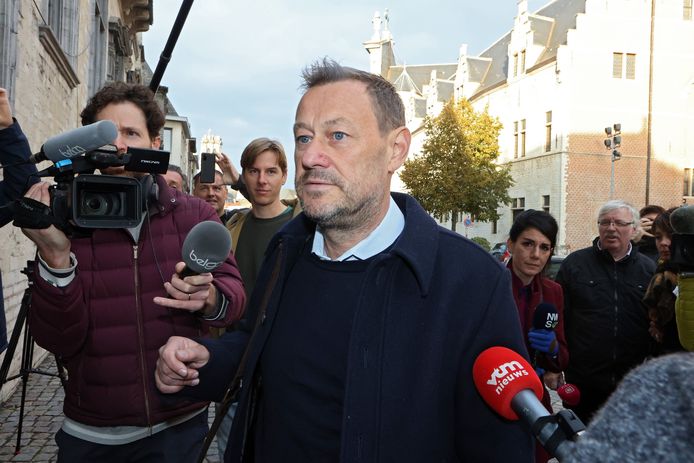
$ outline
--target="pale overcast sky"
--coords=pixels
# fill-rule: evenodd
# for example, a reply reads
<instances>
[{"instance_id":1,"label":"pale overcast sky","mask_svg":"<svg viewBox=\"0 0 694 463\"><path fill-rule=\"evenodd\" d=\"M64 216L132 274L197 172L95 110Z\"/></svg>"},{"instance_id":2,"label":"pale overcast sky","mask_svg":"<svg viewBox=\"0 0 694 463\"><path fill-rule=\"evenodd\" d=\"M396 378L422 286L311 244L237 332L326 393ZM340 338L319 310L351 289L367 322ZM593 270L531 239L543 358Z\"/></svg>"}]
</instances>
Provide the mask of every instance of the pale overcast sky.
<instances>
[{"instance_id":1,"label":"pale overcast sky","mask_svg":"<svg viewBox=\"0 0 694 463\"><path fill-rule=\"evenodd\" d=\"M238 167L241 151L251 139L262 136L278 139L284 145L290 160L290 178L286 187L293 187L293 146L292 127L296 106L300 97L300 71L319 57L327 56L345 65L368 70L368 54L361 44L370 38L373 30L371 21L375 11L389 10L389 28L395 41L395 53L398 64L452 63L456 61L460 45L467 42L469 54L478 54L511 29L517 9L517 0L455 1L451 0L403 1L387 4L365 0L342 2L323 0L259 0L252 2L233 0L200 0L194 2L161 83L169 88L169 97L180 115L188 118L193 136L200 141L208 129L223 139L223 150ZM154 24L143 36L146 59L154 71L178 12L180 0L154 0ZM529 11L534 12L549 1L529 0Z\"/></svg>"}]
</instances>

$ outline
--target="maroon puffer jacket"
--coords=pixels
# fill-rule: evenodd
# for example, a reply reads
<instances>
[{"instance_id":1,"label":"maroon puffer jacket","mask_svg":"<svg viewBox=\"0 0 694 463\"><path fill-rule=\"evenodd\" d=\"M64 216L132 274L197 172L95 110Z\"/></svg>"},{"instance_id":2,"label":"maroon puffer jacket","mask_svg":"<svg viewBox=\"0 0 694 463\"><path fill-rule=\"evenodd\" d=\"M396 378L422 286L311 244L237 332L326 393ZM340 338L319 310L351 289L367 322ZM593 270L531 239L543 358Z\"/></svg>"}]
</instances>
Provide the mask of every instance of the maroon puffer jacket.
<instances>
[{"instance_id":1,"label":"maroon puffer jacket","mask_svg":"<svg viewBox=\"0 0 694 463\"><path fill-rule=\"evenodd\" d=\"M168 187L161 176L157 176L160 194L156 202L157 212L143 222L138 244L124 229L98 229L88 238L73 239L71 249L78 261L75 279L65 288L55 288L39 277L37 268L29 322L36 342L59 357L68 369L68 378L64 409L66 416L85 424L99 426L149 426L200 408L205 404L164 397L157 392L154 380L154 372L159 348L173 335L195 337L205 333L209 326L226 326L241 317L245 299L243 286L233 255L214 273L214 286L225 295L229 302L225 319L215 322L205 322L198 316L184 310L169 309L153 304L154 296L168 297L162 281L170 281L176 263L181 261L181 247L188 232L195 224L205 220L219 220L214 210L204 201L178 192Z\"/></svg>"}]
</instances>

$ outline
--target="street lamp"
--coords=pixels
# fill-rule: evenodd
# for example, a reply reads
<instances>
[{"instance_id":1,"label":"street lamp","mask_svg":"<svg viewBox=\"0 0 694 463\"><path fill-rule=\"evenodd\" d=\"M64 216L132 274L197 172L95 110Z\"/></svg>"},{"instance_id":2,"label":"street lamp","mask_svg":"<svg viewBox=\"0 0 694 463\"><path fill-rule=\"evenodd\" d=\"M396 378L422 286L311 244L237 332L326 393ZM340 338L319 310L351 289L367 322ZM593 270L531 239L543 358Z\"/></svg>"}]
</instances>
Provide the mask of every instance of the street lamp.
<instances>
[{"instance_id":1,"label":"street lamp","mask_svg":"<svg viewBox=\"0 0 694 463\"><path fill-rule=\"evenodd\" d=\"M606 149L611 151L611 168L610 191L610 199L613 199L615 186L615 168L614 163L621 158L621 153L617 150L621 145L621 123L614 123L612 127L606 127L605 132L607 136L604 140L604 142Z\"/></svg>"}]
</instances>

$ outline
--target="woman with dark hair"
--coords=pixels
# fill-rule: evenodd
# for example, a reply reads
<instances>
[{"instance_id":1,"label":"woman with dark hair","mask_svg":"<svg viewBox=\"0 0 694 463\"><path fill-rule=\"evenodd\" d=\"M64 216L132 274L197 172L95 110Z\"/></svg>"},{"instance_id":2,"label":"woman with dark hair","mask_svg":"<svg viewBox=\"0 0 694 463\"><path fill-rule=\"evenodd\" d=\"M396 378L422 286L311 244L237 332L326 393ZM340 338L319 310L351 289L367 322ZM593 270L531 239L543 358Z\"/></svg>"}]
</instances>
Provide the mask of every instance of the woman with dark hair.
<instances>
[{"instance_id":1,"label":"woman with dark hair","mask_svg":"<svg viewBox=\"0 0 694 463\"><path fill-rule=\"evenodd\" d=\"M659 256L658 265L645 294L643 301L647 308L650 321L649 333L657 343L654 352L655 356L685 350L680 343L677 328L675 314L675 305L676 297L673 291L678 283L677 274L679 270L676 265L670 262L670 249L673 230L670 221L670 215L677 208L671 208L656 217L652 224L650 232L654 237Z\"/></svg>"},{"instance_id":2,"label":"woman with dark hair","mask_svg":"<svg viewBox=\"0 0 694 463\"><path fill-rule=\"evenodd\" d=\"M506 266L511 271L513 292L531 361L545 384L542 402L549 412L553 413L547 385L555 390L559 385L560 372L567 366L569 357L563 326L563 293L560 285L543 276L543 272L549 261L555 247L558 228L556 221L549 213L530 209L518 215L511 228L507 242L507 248L512 255ZM536 462L546 462L551 458L539 444L536 447ZM538 322L548 323L544 329L535 327L536 308L543 304L538 314ZM558 316L558 323L552 328L554 317L547 317L546 313L553 313L552 305Z\"/></svg>"}]
</instances>

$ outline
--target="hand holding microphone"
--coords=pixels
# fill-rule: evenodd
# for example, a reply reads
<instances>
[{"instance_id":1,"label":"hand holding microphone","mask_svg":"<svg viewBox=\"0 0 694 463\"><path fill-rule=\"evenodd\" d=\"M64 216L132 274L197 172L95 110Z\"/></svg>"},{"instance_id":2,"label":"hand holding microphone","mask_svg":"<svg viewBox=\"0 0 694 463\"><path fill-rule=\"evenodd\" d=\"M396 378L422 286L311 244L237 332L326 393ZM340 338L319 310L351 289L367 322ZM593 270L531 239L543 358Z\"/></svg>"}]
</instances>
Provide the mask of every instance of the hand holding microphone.
<instances>
[{"instance_id":1,"label":"hand holding microphone","mask_svg":"<svg viewBox=\"0 0 694 463\"><path fill-rule=\"evenodd\" d=\"M557 341L555 330L539 329L534 328L528 331L528 336L530 343L530 345L535 351L540 352L554 356L558 354L559 350L559 344Z\"/></svg>"},{"instance_id":2,"label":"hand holding microphone","mask_svg":"<svg viewBox=\"0 0 694 463\"><path fill-rule=\"evenodd\" d=\"M545 371L538 366L538 353L542 353L555 356L559 353L559 344L556 337L555 329L559 322L559 313L555 305L550 303L542 302L536 308L533 315L533 326L528 333L528 339L532 350L531 355L534 366L538 375L542 375Z\"/></svg>"},{"instance_id":3,"label":"hand holding microphone","mask_svg":"<svg viewBox=\"0 0 694 463\"><path fill-rule=\"evenodd\" d=\"M221 223L213 221L203 221L193 227L187 235L182 248L182 261L176 265L176 272L172 277L171 281L164 284L166 290L171 298L157 297L153 298L155 303L163 306L193 311L202 311L205 316L216 308L216 288L212 285L213 277L211 272L221 266L228 256L231 250L231 237L229 232Z\"/></svg>"}]
</instances>

